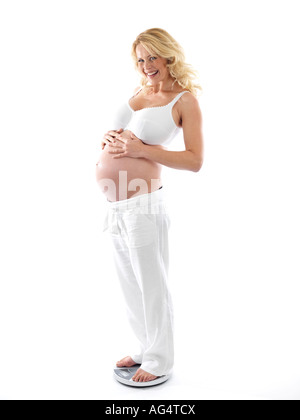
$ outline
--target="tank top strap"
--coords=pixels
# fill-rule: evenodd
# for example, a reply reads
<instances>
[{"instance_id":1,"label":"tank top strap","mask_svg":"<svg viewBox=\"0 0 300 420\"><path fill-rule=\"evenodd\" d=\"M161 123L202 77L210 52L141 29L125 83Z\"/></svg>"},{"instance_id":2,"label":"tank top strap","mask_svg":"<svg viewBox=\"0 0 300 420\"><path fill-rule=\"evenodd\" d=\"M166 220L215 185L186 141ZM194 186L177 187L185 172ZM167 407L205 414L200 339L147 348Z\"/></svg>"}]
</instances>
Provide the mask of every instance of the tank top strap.
<instances>
[{"instance_id":1,"label":"tank top strap","mask_svg":"<svg viewBox=\"0 0 300 420\"><path fill-rule=\"evenodd\" d=\"M142 89L142 88L141 86L133 96L134 98Z\"/></svg>"},{"instance_id":2,"label":"tank top strap","mask_svg":"<svg viewBox=\"0 0 300 420\"><path fill-rule=\"evenodd\" d=\"M129 101L133 98L138 95L138 94L142 89L142 87L138 89L134 94L135 95L132 95L129 99Z\"/></svg>"},{"instance_id":3,"label":"tank top strap","mask_svg":"<svg viewBox=\"0 0 300 420\"><path fill-rule=\"evenodd\" d=\"M187 91L183 91L181 92L177 95L176 96L170 103L169 105L172 106L175 104L184 93L188 92L190 91L185 90Z\"/></svg>"}]
</instances>

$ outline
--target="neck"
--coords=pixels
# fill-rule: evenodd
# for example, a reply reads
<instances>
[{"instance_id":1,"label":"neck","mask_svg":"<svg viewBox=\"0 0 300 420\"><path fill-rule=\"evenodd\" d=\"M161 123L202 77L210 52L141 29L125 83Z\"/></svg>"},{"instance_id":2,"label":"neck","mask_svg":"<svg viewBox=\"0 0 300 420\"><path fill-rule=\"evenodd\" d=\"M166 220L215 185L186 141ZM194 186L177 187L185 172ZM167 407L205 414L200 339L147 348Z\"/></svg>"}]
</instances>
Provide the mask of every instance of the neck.
<instances>
[{"instance_id":1,"label":"neck","mask_svg":"<svg viewBox=\"0 0 300 420\"><path fill-rule=\"evenodd\" d=\"M177 82L174 83L174 79L173 78L169 78L166 80L161 81L154 85L150 85L148 86L152 88L152 93L155 94L165 92L171 92L175 90L179 86Z\"/></svg>"}]
</instances>

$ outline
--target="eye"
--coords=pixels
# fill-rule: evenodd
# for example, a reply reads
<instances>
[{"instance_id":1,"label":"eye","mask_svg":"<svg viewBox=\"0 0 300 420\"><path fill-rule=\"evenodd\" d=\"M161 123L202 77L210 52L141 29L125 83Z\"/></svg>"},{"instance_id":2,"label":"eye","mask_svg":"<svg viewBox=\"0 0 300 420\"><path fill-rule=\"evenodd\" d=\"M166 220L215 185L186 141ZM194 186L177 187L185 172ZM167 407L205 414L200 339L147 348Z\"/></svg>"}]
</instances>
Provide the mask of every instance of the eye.
<instances>
[{"instance_id":1,"label":"eye","mask_svg":"<svg viewBox=\"0 0 300 420\"><path fill-rule=\"evenodd\" d=\"M151 58L150 56L150 60L154 59L155 61L156 57L152 56ZM139 59L138 62L145 61L143 59Z\"/></svg>"}]
</instances>

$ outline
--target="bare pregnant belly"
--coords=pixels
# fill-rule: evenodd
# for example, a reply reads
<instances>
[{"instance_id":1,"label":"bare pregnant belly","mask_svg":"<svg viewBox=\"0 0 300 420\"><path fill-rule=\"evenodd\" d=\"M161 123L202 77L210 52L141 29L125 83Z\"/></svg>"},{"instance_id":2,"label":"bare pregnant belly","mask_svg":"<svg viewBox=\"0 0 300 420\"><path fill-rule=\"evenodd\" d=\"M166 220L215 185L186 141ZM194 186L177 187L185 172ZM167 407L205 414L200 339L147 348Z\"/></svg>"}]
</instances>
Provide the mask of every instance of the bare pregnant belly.
<instances>
[{"instance_id":1,"label":"bare pregnant belly","mask_svg":"<svg viewBox=\"0 0 300 420\"><path fill-rule=\"evenodd\" d=\"M96 165L96 179L100 188L109 201L117 201L127 199L137 195L149 193L158 189L162 185L161 180L161 165L155 162L142 158L133 158L127 157L117 158L113 158L113 154L108 153L109 146L105 146Z\"/></svg>"}]
</instances>

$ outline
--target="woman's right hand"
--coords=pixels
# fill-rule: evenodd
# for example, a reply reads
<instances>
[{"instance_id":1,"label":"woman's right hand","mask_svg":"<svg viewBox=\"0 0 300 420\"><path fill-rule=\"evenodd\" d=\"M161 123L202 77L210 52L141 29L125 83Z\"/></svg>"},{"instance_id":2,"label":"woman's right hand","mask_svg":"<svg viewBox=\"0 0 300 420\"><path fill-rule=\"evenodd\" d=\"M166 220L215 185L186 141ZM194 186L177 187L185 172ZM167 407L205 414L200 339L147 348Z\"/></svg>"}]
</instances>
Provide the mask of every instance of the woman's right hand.
<instances>
[{"instance_id":1,"label":"woman's right hand","mask_svg":"<svg viewBox=\"0 0 300 420\"><path fill-rule=\"evenodd\" d=\"M117 130L111 130L106 133L105 134L101 143L101 146L102 150L104 149L105 145L113 141L117 134L119 134L124 130L121 128Z\"/></svg>"}]
</instances>

